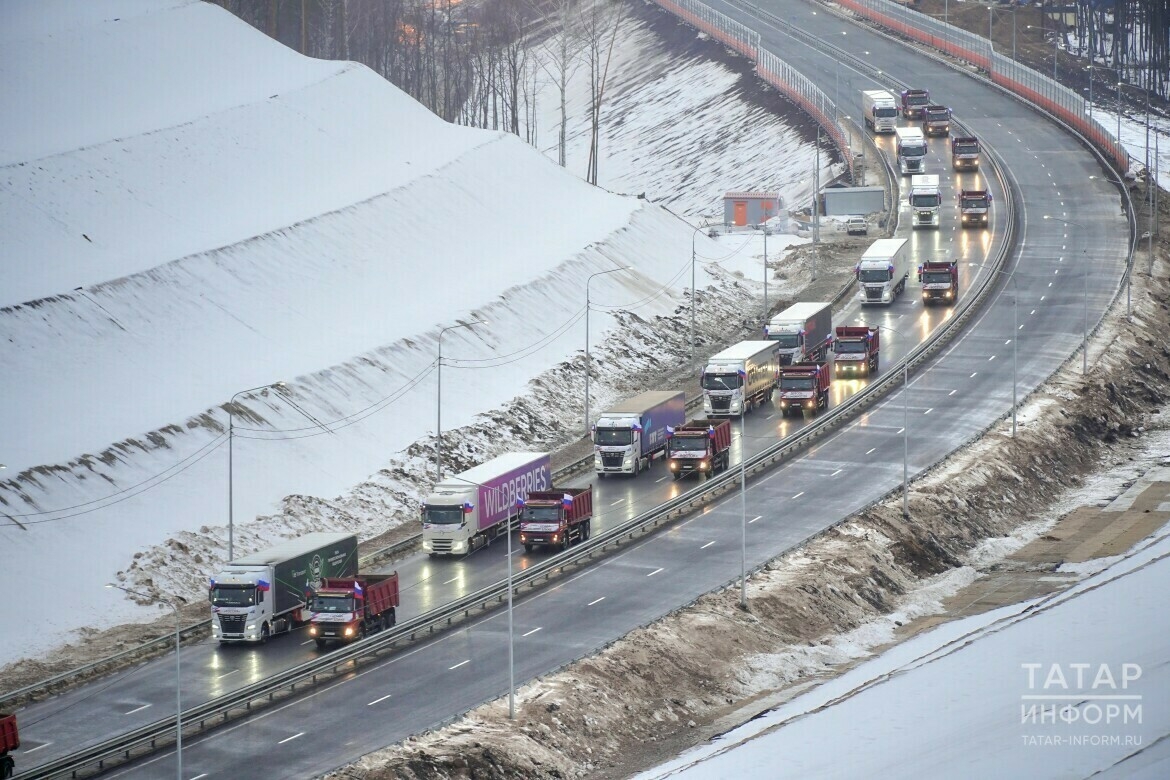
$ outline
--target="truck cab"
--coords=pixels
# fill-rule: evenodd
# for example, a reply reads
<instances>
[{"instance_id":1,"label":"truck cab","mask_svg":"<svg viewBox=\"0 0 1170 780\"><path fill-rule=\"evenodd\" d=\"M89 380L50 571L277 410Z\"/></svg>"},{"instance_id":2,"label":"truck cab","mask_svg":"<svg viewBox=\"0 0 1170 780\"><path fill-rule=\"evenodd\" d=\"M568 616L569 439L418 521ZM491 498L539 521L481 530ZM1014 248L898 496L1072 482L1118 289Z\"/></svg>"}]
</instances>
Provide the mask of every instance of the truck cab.
<instances>
[{"instance_id":1,"label":"truck cab","mask_svg":"<svg viewBox=\"0 0 1170 780\"><path fill-rule=\"evenodd\" d=\"M896 132L896 155L900 172L904 175L922 173L925 168L925 159L927 152L927 143L924 135L918 127L899 127Z\"/></svg>"},{"instance_id":2,"label":"truck cab","mask_svg":"<svg viewBox=\"0 0 1170 780\"><path fill-rule=\"evenodd\" d=\"M980 145L977 138L969 136L956 136L951 139L952 166L956 171L977 169L979 167Z\"/></svg>"},{"instance_id":3,"label":"truck cab","mask_svg":"<svg viewBox=\"0 0 1170 780\"><path fill-rule=\"evenodd\" d=\"M315 592L309 606L311 613L309 633L319 648L331 641L351 642L394 625L399 598L398 576L396 572L391 574L364 574L354 578L326 578Z\"/></svg>"},{"instance_id":4,"label":"truck cab","mask_svg":"<svg viewBox=\"0 0 1170 780\"><path fill-rule=\"evenodd\" d=\"M922 117L925 110L926 106L930 104L930 95L928 90L924 89L908 89L900 93L900 104L903 117L909 119L917 119Z\"/></svg>"},{"instance_id":5,"label":"truck cab","mask_svg":"<svg viewBox=\"0 0 1170 780\"><path fill-rule=\"evenodd\" d=\"M785 416L794 415L813 415L828 407L832 370L831 364L801 364L781 367L779 389L781 414Z\"/></svg>"},{"instance_id":6,"label":"truck cab","mask_svg":"<svg viewBox=\"0 0 1170 780\"><path fill-rule=\"evenodd\" d=\"M922 128L925 135L930 136L935 135L948 136L950 132L951 108L935 104L930 104L923 109Z\"/></svg>"},{"instance_id":7,"label":"truck cab","mask_svg":"<svg viewBox=\"0 0 1170 780\"><path fill-rule=\"evenodd\" d=\"M958 271L956 263L948 261L922 263L918 270L918 277L921 283L923 304L926 305L937 302L949 305L956 301L958 290Z\"/></svg>"},{"instance_id":8,"label":"truck cab","mask_svg":"<svg viewBox=\"0 0 1170 780\"><path fill-rule=\"evenodd\" d=\"M688 474L697 473L708 477L728 467L731 441L731 424L729 419L697 419L677 428L668 431L667 461L668 469L676 480Z\"/></svg>"},{"instance_id":9,"label":"truck cab","mask_svg":"<svg viewBox=\"0 0 1170 780\"><path fill-rule=\"evenodd\" d=\"M593 429L593 439L595 447L595 457L598 473L621 473L636 474L640 470L639 457L643 448L641 438L644 431L638 417L610 417L604 416L598 420Z\"/></svg>"},{"instance_id":10,"label":"truck cab","mask_svg":"<svg viewBox=\"0 0 1170 780\"><path fill-rule=\"evenodd\" d=\"M880 342L878 329L865 326L838 326L836 330L836 338L834 344L834 372L836 377L853 378L872 375L878 371Z\"/></svg>"},{"instance_id":11,"label":"truck cab","mask_svg":"<svg viewBox=\"0 0 1170 780\"><path fill-rule=\"evenodd\" d=\"M476 490L473 485L451 486L439 485L426 500L422 508L423 548L431 556L443 554L460 555L471 552L471 545L478 526L478 507L476 503Z\"/></svg>"},{"instance_id":12,"label":"truck cab","mask_svg":"<svg viewBox=\"0 0 1170 780\"><path fill-rule=\"evenodd\" d=\"M912 211L912 228L928 227L938 228L940 224L941 191L939 187L939 177L935 175L916 175L912 177L909 199L909 204Z\"/></svg>"},{"instance_id":13,"label":"truck cab","mask_svg":"<svg viewBox=\"0 0 1170 780\"><path fill-rule=\"evenodd\" d=\"M993 198L988 190L961 190L958 197L960 203L961 223L962 227L989 227L990 204Z\"/></svg>"},{"instance_id":14,"label":"truck cab","mask_svg":"<svg viewBox=\"0 0 1170 780\"><path fill-rule=\"evenodd\" d=\"M572 544L587 540L591 534L592 498L592 486L583 488L554 488L547 491L534 491L529 493L526 499L517 503L521 506L519 539L527 554L539 546L552 547L564 551Z\"/></svg>"},{"instance_id":15,"label":"truck cab","mask_svg":"<svg viewBox=\"0 0 1170 780\"><path fill-rule=\"evenodd\" d=\"M270 594L272 585L265 578L270 576L269 569L265 567L248 568L236 567L232 571L219 574L210 583L209 598L215 618L212 622L212 636L222 642L233 641L253 642L264 641L269 637L264 633L264 627L273 624L273 599Z\"/></svg>"}]
</instances>

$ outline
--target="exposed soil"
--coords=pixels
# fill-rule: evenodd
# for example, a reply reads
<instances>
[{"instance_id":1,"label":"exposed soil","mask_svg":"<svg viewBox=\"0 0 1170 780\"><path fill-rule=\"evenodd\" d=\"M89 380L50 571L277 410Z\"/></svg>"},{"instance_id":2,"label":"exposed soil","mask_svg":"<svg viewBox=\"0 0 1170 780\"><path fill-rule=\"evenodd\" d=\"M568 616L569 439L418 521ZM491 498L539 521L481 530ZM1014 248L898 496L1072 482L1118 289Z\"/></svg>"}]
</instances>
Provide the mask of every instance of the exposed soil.
<instances>
[{"instance_id":1,"label":"exposed soil","mask_svg":"<svg viewBox=\"0 0 1170 780\"><path fill-rule=\"evenodd\" d=\"M377 780L392 778L621 778L655 765L773 706L898 640L946 619L947 606L960 614L987 607L987 576L1015 568L1018 599L1063 583L1036 581L1052 569L1053 543L1077 538L1081 556L1109 555L1150 528L1151 518L1135 520L1112 534L1089 534L1091 509L1058 513L1061 499L1091 475L1122 465L1140 471L1170 457L1146 450L1155 430L1161 442L1170 427L1160 416L1170 395L1170 347L1161 336L1170 325L1167 231L1163 230L1151 279L1149 258L1138 252L1132 323L1124 318L1124 299L1111 312L1090 349L1090 376L1080 377L1080 360L1073 361L1027 399L1018 415L1022 423L1015 439L1004 422L911 485L908 520L902 517L900 497L858 514L773 562L748 582L749 613L738 609L738 588L716 592L556 674L529 682L518 690L516 721L508 720L506 698L481 707L452 725L369 755L326 777ZM1160 224L1170 222L1164 208Z\"/></svg>"}]
</instances>

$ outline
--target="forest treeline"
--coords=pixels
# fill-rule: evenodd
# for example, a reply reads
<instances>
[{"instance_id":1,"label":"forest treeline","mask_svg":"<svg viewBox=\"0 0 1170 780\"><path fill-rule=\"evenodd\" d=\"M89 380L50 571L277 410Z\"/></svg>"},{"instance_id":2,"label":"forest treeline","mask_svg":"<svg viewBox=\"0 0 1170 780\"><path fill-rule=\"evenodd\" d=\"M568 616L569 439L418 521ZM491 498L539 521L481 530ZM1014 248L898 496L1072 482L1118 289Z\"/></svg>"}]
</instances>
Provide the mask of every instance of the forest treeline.
<instances>
[{"instance_id":1,"label":"forest treeline","mask_svg":"<svg viewBox=\"0 0 1170 780\"><path fill-rule=\"evenodd\" d=\"M539 138L535 96L538 83L552 84L560 100L560 127L551 128L561 165L565 165L566 94L569 80L579 71L589 77L591 144L585 179L595 183L601 109L612 48L627 8L624 0L312 0L206 0L220 6L289 47L314 58L358 61L376 71L443 119L472 126L514 133L534 145L552 147L554 142Z\"/></svg>"},{"instance_id":2,"label":"forest treeline","mask_svg":"<svg viewBox=\"0 0 1170 780\"><path fill-rule=\"evenodd\" d=\"M1170 0L1075 0L1075 27L1076 49L1083 55L1090 55L1095 66L1103 66L1116 69L1124 82L1165 100L1170 95ZM1061 8L1073 8L1074 4L1058 3ZM1051 7L1058 7L1057 3L1045 3Z\"/></svg>"}]
</instances>

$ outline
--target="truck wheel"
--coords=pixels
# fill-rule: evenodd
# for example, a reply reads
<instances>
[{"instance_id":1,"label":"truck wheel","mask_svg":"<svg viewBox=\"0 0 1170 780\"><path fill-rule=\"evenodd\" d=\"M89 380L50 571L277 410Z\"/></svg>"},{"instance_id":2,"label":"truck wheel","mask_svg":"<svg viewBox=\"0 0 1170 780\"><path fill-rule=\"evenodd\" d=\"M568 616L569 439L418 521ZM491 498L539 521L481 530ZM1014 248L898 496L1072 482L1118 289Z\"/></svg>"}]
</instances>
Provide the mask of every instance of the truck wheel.
<instances>
[{"instance_id":1,"label":"truck wheel","mask_svg":"<svg viewBox=\"0 0 1170 780\"><path fill-rule=\"evenodd\" d=\"M0 778L10 778L13 776L15 763L13 758L10 756L2 756L0 759Z\"/></svg>"},{"instance_id":2,"label":"truck wheel","mask_svg":"<svg viewBox=\"0 0 1170 780\"><path fill-rule=\"evenodd\" d=\"M527 553L532 553L534 546L535 545L526 543L524 546L526 554Z\"/></svg>"},{"instance_id":3,"label":"truck wheel","mask_svg":"<svg viewBox=\"0 0 1170 780\"><path fill-rule=\"evenodd\" d=\"M388 613L387 623L387 627L393 627L396 623L396 610L393 608L391 608Z\"/></svg>"},{"instance_id":4,"label":"truck wheel","mask_svg":"<svg viewBox=\"0 0 1170 780\"><path fill-rule=\"evenodd\" d=\"M591 520L585 521L582 533L583 533L583 540L588 540L591 536Z\"/></svg>"},{"instance_id":5,"label":"truck wheel","mask_svg":"<svg viewBox=\"0 0 1170 780\"><path fill-rule=\"evenodd\" d=\"M326 647L327 641L318 637L315 641L316 646L318 649L322 649Z\"/></svg>"},{"instance_id":6,"label":"truck wheel","mask_svg":"<svg viewBox=\"0 0 1170 780\"><path fill-rule=\"evenodd\" d=\"M263 623L261 630L260 644L265 644L269 641L270 637L270 629L268 623Z\"/></svg>"}]
</instances>

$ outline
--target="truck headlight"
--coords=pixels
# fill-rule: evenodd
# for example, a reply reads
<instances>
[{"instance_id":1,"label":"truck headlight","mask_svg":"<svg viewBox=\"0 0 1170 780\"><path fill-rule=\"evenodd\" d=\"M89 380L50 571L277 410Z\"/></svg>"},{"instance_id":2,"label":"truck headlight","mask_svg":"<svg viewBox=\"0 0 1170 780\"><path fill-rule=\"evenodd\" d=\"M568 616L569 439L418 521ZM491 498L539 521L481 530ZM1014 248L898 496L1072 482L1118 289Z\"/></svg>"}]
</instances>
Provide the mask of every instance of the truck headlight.
<instances>
[{"instance_id":1,"label":"truck headlight","mask_svg":"<svg viewBox=\"0 0 1170 780\"><path fill-rule=\"evenodd\" d=\"M525 543L527 541L527 537L525 533L521 533L519 537L519 539L521 543Z\"/></svg>"},{"instance_id":2,"label":"truck headlight","mask_svg":"<svg viewBox=\"0 0 1170 780\"><path fill-rule=\"evenodd\" d=\"M553 534L552 538L552 542L554 543L558 542L559 538L559 534Z\"/></svg>"},{"instance_id":3,"label":"truck headlight","mask_svg":"<svg viewBox=\"0 0 1170 780\"><path fill-rule=\"evenodd\" d=\"M453 544L452 549L453 552L465 552L468 550L469 544L467 540L462 541Z\"/></svg>"},{"instance_id":4,"label":"truck headlight","mask_svg":"<svg viewBox=\"0 0 1170 780\"><path fill-rule=\"evenodd\" d=\"M671 460L669 463L669 468L673 471L677 471L679 467L678 461Z\"/></svg>"},{"instance_id":5,"label":"truck headlight","mask_svg":"<svg viewBox=\"0 0 1170 780\"><path fill-rule=\"evenodd\" d=\"M251 631L251 630L255 630L256 626L253 624L249 624L246 626L246 630Z\"/></svg>"},{"instance_id":6,"label":"truck headlight","mask_svg":"<svg viewBox=\"0 0 1170 780\"><path fill-rule=\"evenodd\" d=\"M354 630L352 626L347 626L344 631L344 635L348 637L353 636Z\"/></svg>"},{"instance_id":7,"label":"truck headlight","mask_svg":"<svg viewBox=\"0 0 1170 780\"><path fill-rule=\"evenodd\" d=\"M780 401L780 406L782 409L787 408L788 404L790 403L786 400L781 399L783 400Z\"/></svg>"},{"instance_id":8,"label":"truck headlight","mask_svg":"<svg viewBox=\"0 0 1170 780\"><path fill-rule=\"evenodd\" d=\"M311 625L309 629L309 636L316 636L318 632L318 627L315 625Z\"/></svg>"},{"instance_id":9,"label":"truck headlight","mask_svg":"<svg viewBox=\"0 0 1170 780\"><path fill-rule=\"evenodd\" d=\"M699 465L699 470L705 470L708 468L708 464L707 460L702 460Z\"/></svg>"}]
</instances>

